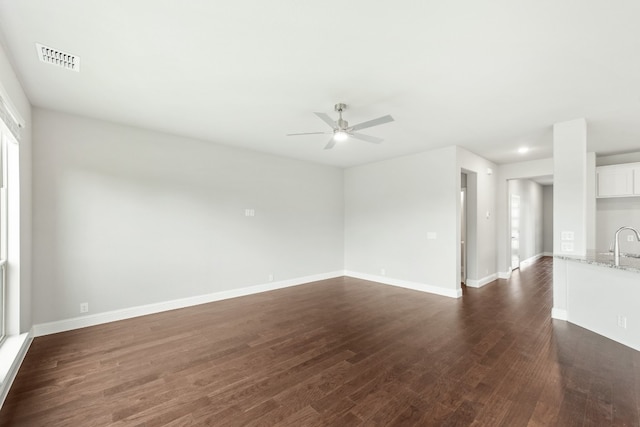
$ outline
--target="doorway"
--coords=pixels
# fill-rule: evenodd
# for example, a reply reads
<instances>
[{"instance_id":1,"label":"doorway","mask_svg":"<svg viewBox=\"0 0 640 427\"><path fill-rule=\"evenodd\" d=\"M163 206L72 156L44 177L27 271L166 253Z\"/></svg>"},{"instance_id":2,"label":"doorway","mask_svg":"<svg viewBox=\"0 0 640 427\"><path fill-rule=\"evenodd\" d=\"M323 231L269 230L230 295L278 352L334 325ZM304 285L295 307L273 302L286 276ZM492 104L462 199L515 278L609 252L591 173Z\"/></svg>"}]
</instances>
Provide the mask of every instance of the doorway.
<instances>
[{"instance_id":1,"label":"doorway","mask_svg":"<svg viewBox=\"0 0 640 427\"><path fill-rule=\"evenodd\" d=\"M456 219L457 225L457 233L456 239L458 243L456 247L458 259L456 259L457 269L456 267L457 283L460 283L460 288L463 289L467 286L475 287L479 287L478 268L477 230L478 226L478 174L473 171L461 168L460 183L457 196L458 214Z\"/></svg>"},{"instance_id":2,"label":"doorway","mask_svg":"<svg viewBox=\"0 0 640 427\"><path fill-rule=\"evenodd\" d=\"M461 174L460 197L460 267L461 271L460 278L461 285L466 285L468 276L468 255L469 245L468 234L470 231L467 222L469 215L467 211L469 203L468 198L468 190L469 184L473 185L475 175L469 174L462 171Z\"/></svg>"},{"instance_id":3,"label":"doorway","mask_svg":"<svg viewBox=\"0 0 640 427\"><path fill-rule=\"evenodd\" d=\"M466 223L467 223L466 200L466 187L461 188L461 222L460 226L461 234L460 248L461 252L461 283L466 285L467 271L466 267L467 263L466 256L467 258L466 241L467 228Z\"/></svg>"},{"instance_id":4,"label":"doorway","mask_svg":"<svg viewBox=\"0 0 640 427\"><path fill-rule=\"evenodd\" d=\"M510 229L511 235L511 270L514 270L520 267L520 196L518 195L512 194L510 200L510 219L511 225Z\"/></svg>"}]
</instances>

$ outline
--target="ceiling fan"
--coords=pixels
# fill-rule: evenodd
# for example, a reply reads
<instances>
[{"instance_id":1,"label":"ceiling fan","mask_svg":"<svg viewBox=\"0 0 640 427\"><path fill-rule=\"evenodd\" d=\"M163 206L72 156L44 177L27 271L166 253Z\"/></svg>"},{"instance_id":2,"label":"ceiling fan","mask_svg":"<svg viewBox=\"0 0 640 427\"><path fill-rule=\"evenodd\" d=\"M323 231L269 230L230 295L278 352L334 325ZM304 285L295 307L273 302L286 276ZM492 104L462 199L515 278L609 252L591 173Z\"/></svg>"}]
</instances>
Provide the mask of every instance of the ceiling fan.
<instances>
[{"instance_id":1,"label":"ceiling fan","mask_svg":"<svg viewBox=\"0 0 640 427\"><path fill-rule=\"evenodd\" d=\"M333 134L330 140L324 148L325 150L333 148L337 142L346 140L350 137L373 143L380 143L384 139L376 137L358 133L356 131L394 121L393 117L388 115L354 125L350 127L347 121L342 118L342 112L347 109L347 104L339 103L334 106L335 111L339 113L339 118L335 122L328 114L316 112L314 114L332 128L332 131L322 132L316 132L298 133L286 134L289 136L323 134Z\"/></svg>"}]
</instances>

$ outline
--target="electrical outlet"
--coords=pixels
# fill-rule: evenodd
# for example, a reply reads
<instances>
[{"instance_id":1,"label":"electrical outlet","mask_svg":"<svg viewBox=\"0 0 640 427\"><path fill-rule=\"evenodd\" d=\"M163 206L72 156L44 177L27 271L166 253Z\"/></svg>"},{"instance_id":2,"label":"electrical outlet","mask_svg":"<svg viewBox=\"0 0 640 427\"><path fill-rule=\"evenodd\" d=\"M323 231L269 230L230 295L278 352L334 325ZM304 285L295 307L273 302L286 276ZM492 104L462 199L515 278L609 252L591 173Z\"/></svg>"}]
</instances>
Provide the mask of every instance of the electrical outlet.
<instances>
[{"instance_id":1,"label":"electrical outlet","mask_svg":"<svg viewBox=\"0 0 640 427\"><path fill-rule=\"evenodd\" d=\"M268 280L269 282L273 282L274 278L274 275L273 274L269 274L268 276Z\"/></svg>"},{"instance_id":2,"label":"electrical outlet","mask_svg":"<svg viewBox=\"0 0 640 427\"><path fill-rule=\"evenodd\" d=\"M384 276L386 275L386 271L383 267L380 271L380 273L383 277Z\"/></svg>"},{"instance_id":3,"label":"electrical outlet","mask_svg":"<svg viewBox=\"0 0 640 427\"><path fill-rule=\"evenodd\" d=\"M561 243L561 251L564 252L570 252L574 251L574 247L573 243Z\"/></svg>"},{"instance_id":4,"label":"electrical outlet","mask_svg":"<svg viewBox=\"0 0 640 427\"><path fill-rule=\"evenodd\" d=\"M85 302L80 304L80 313L87 313L89 311L89 307L88 302Z\"/></svg>"},{"instance_id":5,"label":"electrical outlet","mask_svg":"<svg viewBox=\"0 0 640 427\"><path fill-rule=\"evenodd\" d=\"M620 315L618 315L617 323L618 327L625 329L627 328L627 320L626 316Z\"/></svg>"},{"instance_id":6,"label":"electrical outlet","mask_svg":"<svg viewBox=\"0 0 640 427\"><path fill-rule=\"evenodd\" d=\"M634 240L634 236L630 234L630 235L627 236L627 241L629 242L633 242Z\"/></svg>"},{"instance_id":7,"label":"electrical outlet","mask_svg":"<svg viewBox=\"0 0 640 427\"><path fill-rule=\"evenodd\" d=\"M427 232L427 239L429 240L433 240L437 239L437 233L435 232Z\"/></svg>"}]
</instances>

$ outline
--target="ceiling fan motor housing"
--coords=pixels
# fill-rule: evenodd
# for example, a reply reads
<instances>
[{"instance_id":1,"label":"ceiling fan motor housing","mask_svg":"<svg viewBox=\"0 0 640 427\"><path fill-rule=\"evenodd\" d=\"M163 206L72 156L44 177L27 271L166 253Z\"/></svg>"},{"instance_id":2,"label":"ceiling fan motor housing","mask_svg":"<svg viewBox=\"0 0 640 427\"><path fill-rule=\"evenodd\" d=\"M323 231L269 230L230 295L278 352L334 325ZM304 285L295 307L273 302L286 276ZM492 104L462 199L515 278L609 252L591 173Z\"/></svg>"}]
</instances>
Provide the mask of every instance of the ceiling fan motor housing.
<instances>
[{"instance_id":1,"label":"ceiling fan motor housing","mask_svg":"<svg viewBox=\"0 0 640 427\"><path fill-rule=\"evenodd\" d=\"M334 105L335 111L339 112L339 118L336 122L337 126L337 129L333 130L336 131L344 130L348 127L348 123L347 121L342 119L342 112L347 109L347 105L343 103L339 103Z\"/></svg>"}]
</instances>

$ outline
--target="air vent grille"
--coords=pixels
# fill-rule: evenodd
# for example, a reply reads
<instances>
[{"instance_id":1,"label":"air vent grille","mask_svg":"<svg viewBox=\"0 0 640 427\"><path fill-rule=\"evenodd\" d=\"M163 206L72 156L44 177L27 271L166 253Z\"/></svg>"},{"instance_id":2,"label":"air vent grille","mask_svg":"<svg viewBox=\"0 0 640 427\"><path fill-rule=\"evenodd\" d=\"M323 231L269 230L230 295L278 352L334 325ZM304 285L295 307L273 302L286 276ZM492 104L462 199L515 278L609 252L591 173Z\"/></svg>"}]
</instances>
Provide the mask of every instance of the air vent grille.
<instances>
[{"instance_id":1,"label":"air vent grille","mask_svg":"<svg viewBox=\"0 0 640 427\"><path fill-rule=\"evenodd\" d=\"M40 60L46 63L73 71L80 72L80 59L78 56L56 49L36 43L37 52Z\"/></svg>"}]
</instances>

